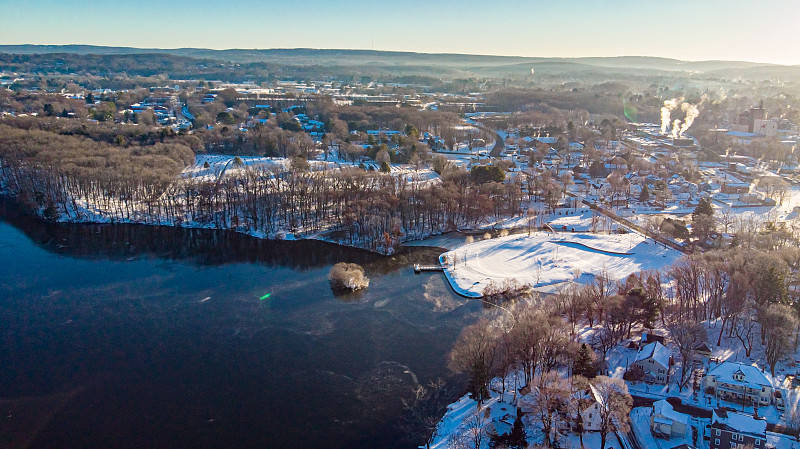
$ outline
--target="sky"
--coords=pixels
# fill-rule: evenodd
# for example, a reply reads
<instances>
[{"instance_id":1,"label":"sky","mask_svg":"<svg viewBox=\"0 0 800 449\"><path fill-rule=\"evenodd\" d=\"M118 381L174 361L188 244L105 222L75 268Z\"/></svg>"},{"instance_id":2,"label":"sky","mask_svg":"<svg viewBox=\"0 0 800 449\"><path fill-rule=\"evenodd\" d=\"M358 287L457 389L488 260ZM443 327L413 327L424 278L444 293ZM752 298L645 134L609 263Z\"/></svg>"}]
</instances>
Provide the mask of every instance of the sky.
<instances>
[{"instance_id":1,"label":"sky","mask_svg":"<svg viewBox=\"0 0 800 449\"><path fill-rule=\"evenodd\" d=\"M152 48L328 48L555 57L612 56L657 56L688 60L738 60L800 65L800 34L795 31L800 5L796 0L548 0L393 0L312 0L188 1L160 0L0 0L0 44L82 44Z\"/></svg>"}]
</instances>

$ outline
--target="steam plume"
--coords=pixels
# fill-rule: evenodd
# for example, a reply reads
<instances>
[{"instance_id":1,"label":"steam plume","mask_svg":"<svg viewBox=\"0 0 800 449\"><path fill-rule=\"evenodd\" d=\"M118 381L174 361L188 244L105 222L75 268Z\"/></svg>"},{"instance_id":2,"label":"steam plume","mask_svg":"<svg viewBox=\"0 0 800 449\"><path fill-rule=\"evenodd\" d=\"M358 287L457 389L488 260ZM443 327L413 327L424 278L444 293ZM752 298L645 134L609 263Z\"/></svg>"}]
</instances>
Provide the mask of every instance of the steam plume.
<instances>
[{"instance_id":1,"label":"steam plume","mask_svg":"<svg viewBox=\"0 0 800 449\"><path fill-rule=\"evenodd\" d=\"M687 103L683 103L681 108L686 114L683 125L681 127L678 133L679 136L682 136L684 132L688 131L688 128L692 126L693 122L699 115L699 111L697 106Z\"/></svg>"},{"instance_id":2,"label":"steam plume","mask_svg":"<svg viewBox=\"0 0 800 449\"><path fill-rule=\"evenodd\" d=\"M671 136L673 139L679 137L679 133L681 121L680 119L676 119L673 123L671 132Z\"/></svg>"},{"instance_id":3,"label":"steam plume","mask_svg":"<svg viewBox=\"0 0 800 449\"><path fill-rule=\"evenodd\" d=\"M661 109L661 133L665 135L668 127L669 127L671 116L671 111L677 108L679 102L678 98L664 101L664 105Z\"/></svg>"}]
</instances>

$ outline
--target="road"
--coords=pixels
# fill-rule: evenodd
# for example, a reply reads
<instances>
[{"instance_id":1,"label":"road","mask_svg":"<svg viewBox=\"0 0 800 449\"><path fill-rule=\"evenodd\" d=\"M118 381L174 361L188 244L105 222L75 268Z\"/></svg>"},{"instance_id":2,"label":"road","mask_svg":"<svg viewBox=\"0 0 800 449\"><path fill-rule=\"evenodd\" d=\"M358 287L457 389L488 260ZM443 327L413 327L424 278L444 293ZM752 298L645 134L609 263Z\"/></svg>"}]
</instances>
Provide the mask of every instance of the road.
<instances>
[{"instance_id":1,"label":"road","mask_svg":"<svg viewBox=\"0 0 800 449\"><path fill-rule=\"evenodd\" d=\"M593 210L603 215L608 217L617 222L663 245L676 250L684 254L691 254L691 251L687 248L661 236L650 232L638 225L595 203L586 200L574 194L567 192L566 195L572 197L580 199L582 203L588 206Z\"/></svg>"},{"instance_id":2,"label":"road","mask_svg":"<svg viewBox=\"0 0 800 449\"><path fill-rule=\"evenodd\" d=\"M469 121L469 124L490 133L494 134L495 138L495 144L489 154L492 157L499 157L505 148L505 142L495 130L491 129L473 121Z\"/></svg>"}]
</instances>

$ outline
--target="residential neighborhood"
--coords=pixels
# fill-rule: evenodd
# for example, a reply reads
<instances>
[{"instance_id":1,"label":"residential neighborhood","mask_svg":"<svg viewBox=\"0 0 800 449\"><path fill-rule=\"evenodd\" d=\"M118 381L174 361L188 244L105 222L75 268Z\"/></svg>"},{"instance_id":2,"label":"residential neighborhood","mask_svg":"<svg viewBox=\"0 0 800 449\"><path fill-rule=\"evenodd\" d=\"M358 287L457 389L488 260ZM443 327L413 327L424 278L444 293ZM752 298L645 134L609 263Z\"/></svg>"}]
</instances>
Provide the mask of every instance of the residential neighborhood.
<instances>
[{"instance_id":1,"label":"residential neighborhood","mask_svg":"<svg viewBox=\"0 0 800 449\"><path fill-rule=\"evenodd\" d=\"M0 449L27 448L588 449L800 449L800 68L795 46L796 5L695 2L618 4L591 2L429 2L422 4L335 2L161 5L110 0L77 8L67 2L17 2L0 13L0 261Z\"/></svg>"}]
</instances>

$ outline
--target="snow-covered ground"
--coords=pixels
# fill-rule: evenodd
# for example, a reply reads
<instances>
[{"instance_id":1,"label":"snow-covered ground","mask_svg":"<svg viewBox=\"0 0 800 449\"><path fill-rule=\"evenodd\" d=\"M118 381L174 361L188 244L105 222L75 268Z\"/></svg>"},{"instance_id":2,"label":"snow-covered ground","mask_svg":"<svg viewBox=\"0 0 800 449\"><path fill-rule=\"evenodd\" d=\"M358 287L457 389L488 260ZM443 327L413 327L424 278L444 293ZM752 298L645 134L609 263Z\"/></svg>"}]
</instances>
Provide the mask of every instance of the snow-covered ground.
<instances>
[{"instance_id":1,"label":"snow-covered ground","mask_svg":"<svg viewBox=\"0 0 800 449\"><path fill-rule=\"evenodd\" d=\"M194 164L184 169L180 176L184 178L204 178L213 181L215 181L225 174L240 170L244 167L258 166L261 165L268 166L272 165L279 166L284 166L288 164L287 160L275 158L239 156L242 163L241 167L234 165L234 160L237 156L225 155L212 155L196 155Z\"/></svg>"},{"instance_id":2,"label":"snow-covered ground","mask_svg":"<svg viewBox=\"0 0 800 449\"><path fill-rule=\"evenodd\" d=\"M705 426L710 424L710 420L696 419L691 417L685 433L682 437L676 436L668 439L657 438L653 436L650 430L650 417L653 409L649 407L637 407L632 410L630 415L631 421L631 429L635 435L641 447L649 449L671 449L683 444L693 445L691 426L697 427L701 435ZM697 439L701 447L704 447L701 436Z\"/></svg>"},{"instance_id":3,"label":"snow-covered ground","mask_svg":"<svg viewBox=\"0 0 800 449\"><path fill-rule=\"evenodd\" d=\"M456 402L448 406L447 412L440 422L438 426L431 445L431 449L447 449L452 447L452 437L464 432L470 417L479 412L482 417L488 411L489 417L484 419L485 424L495 422L498 429L509 430L516 416L516 407L508 402L502 401L499 394L492 392L492 398L484 403L479 411L476 400L470 399L469 395L465 395ZM512 395L507 393L503 398L508 401L512 400ZM481 447L488 447L488 437L485 437L486 443ZM503 421L509 421L509 416L505 416L510 414L510 424Z\"/></svg>"},{"instance_id":4,"label":"snow-covered ground","mask_svg":"<svg viewBox=\"0 0 800 449\"><path fill-rule=\"evenodd\" d=\"M509 383L512 376L507 379L506 392L501 394L499 378L493 379L490 389L490 397L479 410L476 402L466 395L447 407L447 411L439 423L431 441L431 449L447 449L458 446L452 444L453 437L462 434L468 434L476 412L485 417L480 421L483 425L497 429L498 433L510 432L516 415L516 404L514 406L513 383ZM541 430L541 423L534 420L531 416L525 415L522 419L526 433L526 439L529 445L542 444L544 437ZM580 443L581 438L577 433L568 431L558 432L558 445L564 449L577 449L582 447ZM583 432L583 448L599 449L601 440L599 433L595 432ZM606 443L606 449L619 448L620 444L613 433L608 435ZM489 436L484 436L480 449L485 449L489 447Z\"/></svg>"},{"instance_id":5,"label":"snow-covered ground","mask_svg":"<svg viewBox=\"0 0 800 449\"><path fill-rule=\"evenodd\" d=\"M615 221L603 215L593 211L585 205L575 208L559 208L556 212L550 213L544 211L544 205L540 203L530 203L522 209L534 208L538 212L531 218L524 214L519 216L508 218L495 222L487 223L487 228L499 229L526 228L530 225L535 228L548 223L557 232L586 232L591 231L604 232L617 230L620 226Z\"/></svg>"},{"instance_id":6,"label":"snow-covered ground","mask_svg":"<svg viewBox=\"0 0 800 449\"><path fill-rule=\"evenodd\" d=\"M522 284L529 284L535 288L543 288L571 281L588 283L597 275L604 274L614 279L623 279L631 274L644 270L659 269L672 263L681 256L680 252L662 246L635 233L607 235L601 234L558 233L535 232L530 235L520 234L475 242L445 253L440 259L445 267L445 271L455 290L464 296L479 297L489 282L501 283L507 279L515 279Z\"/></svg>"}]
</instances>

